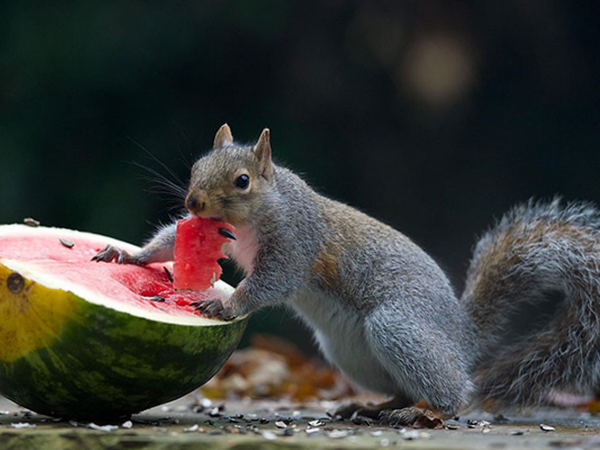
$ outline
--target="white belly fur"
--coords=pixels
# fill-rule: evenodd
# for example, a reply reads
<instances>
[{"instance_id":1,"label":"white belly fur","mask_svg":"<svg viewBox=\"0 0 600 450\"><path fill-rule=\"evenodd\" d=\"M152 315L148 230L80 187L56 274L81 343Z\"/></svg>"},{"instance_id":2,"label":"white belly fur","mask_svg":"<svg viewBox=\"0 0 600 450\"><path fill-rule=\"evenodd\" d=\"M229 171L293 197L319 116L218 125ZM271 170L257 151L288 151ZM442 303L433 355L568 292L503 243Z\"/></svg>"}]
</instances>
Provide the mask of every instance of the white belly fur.
<instances>
[{"instance_id":1,"label":"white belly fur","mask_svg":"<svg viewBox=\"0 0 600 450\"><path fill-rule=\"evenodd\" d=\"M246 275L249 275L252 271L254 267L254 262L258 249L258 245L256 233L252 229L242 226L236 227L236 240L231 242L226 246L225 251L233 257L235 261L244 271Z\"/></svg>"},{"instance_id":2,"label":"white belly fur","mask_svg":"<svg viewBox=\"0 0 600 450\"><path fill-rule=\"evenodd\" d=\"M336 300L319 291L309 291L301 294L293 300L292 304L297 313L310 325L325 357L352 381L360 386L372 391L391 394L396 392L395 384L384 368L380 365L365 339L364 332L364 319L357 314L350 313Z\"/></svg>"},{"instance_id":3,"label":"white belly fur","mask_svg":"<svg viewBox=\"0 0 600 450\"><path fill-rule=\"evenodd\" d=\"M317 341L325 357L343 373L349 379L360 386L373 391L392 394L396 392L395 383L375 358L364 337L364 321L362 317L356 314L350 313L337 301L318 290L306 290L292 299L292 305L296 311L308 324L313 330ZM258 248L257 235L251 229L241 226L236 228L236 240L231 242L226 246L225 251L230 254L247 275L252 273Z\"/></svg>"}]
</instances>

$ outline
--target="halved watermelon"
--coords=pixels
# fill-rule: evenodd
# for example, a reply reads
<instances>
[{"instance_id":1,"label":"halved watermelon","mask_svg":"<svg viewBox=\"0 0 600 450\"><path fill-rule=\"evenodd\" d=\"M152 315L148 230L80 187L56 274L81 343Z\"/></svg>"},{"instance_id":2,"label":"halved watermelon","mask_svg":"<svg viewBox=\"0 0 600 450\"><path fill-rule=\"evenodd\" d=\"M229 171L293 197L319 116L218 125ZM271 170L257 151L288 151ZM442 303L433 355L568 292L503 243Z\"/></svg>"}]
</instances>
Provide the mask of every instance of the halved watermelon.
<instances>
[{"instance_id":1,"label":"halved watermelon","mask_svg":"<svg viewBox=\"0 0 600 450\"><path fill-rule=\"evenodd\" d=\"M211 219L207 219L199 217L191 217L177 221L176 241L174 251L174 288L179 289L206 290L216 281L219 280L223 270L216 260L228 257L221 250L222 245L230 240L226 235L234 236L235 228L230 224Z\"/></svg>"},{"instance_id":2,"label":"halved watermelon","mask_svg":"<svg viewBox=\"0 0 600 450\"><path fill-rule=\"evenodd\" d=\"M205 292L175 291L169 275L170 264L154 264L144 267L89 261L107 243L134 253L137 247L103 236L57 228L33 228L23 225L2 225L0 229L0 393L25 407L44 414L82 419L122 417L177 398L203 384L215 374L238 344L246 325L245 320L223 322L204 318L194 313L194 303L209 298L227 299L234 289L221 280Z\"/></svg>"}]
</instances>

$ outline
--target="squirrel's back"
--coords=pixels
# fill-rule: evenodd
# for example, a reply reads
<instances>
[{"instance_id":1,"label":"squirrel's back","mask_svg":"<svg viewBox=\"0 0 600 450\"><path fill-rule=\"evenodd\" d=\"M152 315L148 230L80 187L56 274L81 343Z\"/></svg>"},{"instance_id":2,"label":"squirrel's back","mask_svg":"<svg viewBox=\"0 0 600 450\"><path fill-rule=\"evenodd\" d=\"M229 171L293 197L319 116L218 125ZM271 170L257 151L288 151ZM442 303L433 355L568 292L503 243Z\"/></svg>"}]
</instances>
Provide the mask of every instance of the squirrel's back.
<instances>
[{"instance_id":1,"label":"squirrel's back","mask_svg":"<svg viewBox=\"0 0 600 450\"><path fill-rule=\"evenodd\" d=\"M462 300L476 327L479 350L475 373L479 400L492 409L527 406L543 403L554 389L582 393L592 391L599 386L600 366L600 214L591 204L574 202L563 207L558 199L548 203L531 201L510 211L477 243L467 276L466 286Z\"/></svg>"}]
</instances>

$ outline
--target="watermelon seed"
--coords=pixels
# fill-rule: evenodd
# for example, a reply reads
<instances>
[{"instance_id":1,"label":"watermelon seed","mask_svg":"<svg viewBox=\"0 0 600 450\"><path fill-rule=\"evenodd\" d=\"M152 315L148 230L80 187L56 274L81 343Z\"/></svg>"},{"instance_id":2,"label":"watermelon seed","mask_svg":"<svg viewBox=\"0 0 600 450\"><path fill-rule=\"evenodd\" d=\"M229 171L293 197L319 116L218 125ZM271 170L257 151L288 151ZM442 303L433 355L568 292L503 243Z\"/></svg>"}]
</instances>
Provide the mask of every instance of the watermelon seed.
<instances>
[{"instance_id":1,"label":"watermelon seed","mask_svg":"<svg viewBox=\"0 0 600 450\"><path fill-rule=\"evenodd\" d=\"M61 238L59 239L62 245L68 248L73 248L75 244L71 241L63 238Z\"/></svg>"},{"instance_id":2,"label":"watermelon seed","mask_svg":"<svg viewBox=\"0 0 600 450\"><path fill-rule=\"evenodd\" d=\"M165 302L166 299L164 297L158 296L154 296L148 299L151 301L161 302Z\"/></svg>"},{"instance_id":3,"label":"watermelon seed","mask_svg":"<svg viewBox=\"0 0 600 450\"><path fill-rule=\"evenodd\" d=\"M218 231L218 233L225 237L230 239L232 240L236 240L236 235L230 230L226 228L220 228Z\"/></svg>"},{"instance_id":4,"label":"watermelon seed","mask_svg":"<svg viewBox=\"0 0 600 450\"><path fill-rule=\"evenodd\" d=\"M7 279L7 286L10 291L15 294L19 294L23 290L25 283L24 279L18 272L12 272Z\"/></svg>"},{"instance_id":5,"label":"watermelon seed","mask_svg":"<svg viewBox=\"0 0 600 450\"><path fill-rule=\"evenodd\" d=\"M167 268L168 267L163 267L166 274L170 282L173 282L173 277L171 273Z\"/></svg>"},{"instance_id":6,"label":"watermelon seed","mask_svg":"<svg viewBox=\"0 0 600 450\"><path fill-rule=\"evenodd\" d=\"M33 227L38 227L40 226L40 222L32 218L28 217L23 219L23 223L28 226Z\"/></svg>"}]
</instances>

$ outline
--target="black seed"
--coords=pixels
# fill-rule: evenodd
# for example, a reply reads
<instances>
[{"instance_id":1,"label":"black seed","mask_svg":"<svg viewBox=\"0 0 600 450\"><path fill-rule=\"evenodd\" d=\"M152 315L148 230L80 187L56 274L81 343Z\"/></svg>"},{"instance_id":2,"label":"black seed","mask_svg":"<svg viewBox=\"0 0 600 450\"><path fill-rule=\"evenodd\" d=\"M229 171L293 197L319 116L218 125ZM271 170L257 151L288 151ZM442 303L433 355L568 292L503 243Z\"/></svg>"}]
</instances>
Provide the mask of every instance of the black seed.
<instances>
[{"instance_id":1,"label":"black seed","mask_svg":"<svg viewBox=\"0 0 600 450\"><path fill-rule=\"evenodd\" d=\"M173 277L171 273L167 268L168 267L163 267L166 274L170 282L173 282Z\"/></svg>"},{"instance_id":2,"label":"black seed","mask_svg":"<svg viewBox=\"0 0 600 450\"><path fill-rule=\"evenodd\" d=\"M23 220L23 223L28 226L33 227L38 227L40 226L40 222L32 218L28 217Z\"/></svg>"},{"instance_id":3,"label":"black seed","mask_svg":"<svg viewBox=\"0 0 600 450\"><path fill-rule=\"evenodd\" d=\"M63 238L61 238L59 239L62 245L68 248L73 248L75 244L71 241Z\"/></svg>"},{"instance_id":4,"label":"black seed","mask_svg":"<svg viewBox=\"0 0 600 450\"><path fill-rule=\"evenodd\" d=\"M164 297L158 296L154 296L148 299L151 301L161 302L165 302L166 299Z\"/></svg>"},{"instance_id":5,"label":"black seed","mask_svg":"<svg viewBox=\"0 0 600 450\"><path fill-rule=\"evenodd\" d=\"M227 238L234 240L236 240L236 237L234 233L228 229L226 228L220 228L218 231L218 233Z\"/></svg>"},{"instance_id":6,"label":"black seed","mask_svg":"<svg viewBox=\"0 0 600 450\"><path fill-rule=\"evenodd\" d=\"M25 285L25 281L23 277L17 272L13 272L8 276L7 281L7 286L10 291L15 294L19 294L23 289Z\"/></svg>"}]
</instances>

